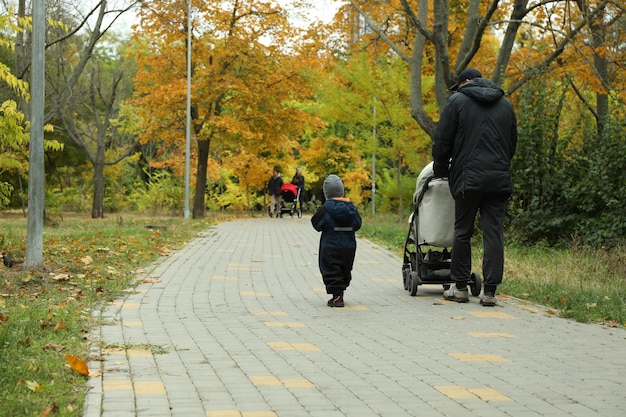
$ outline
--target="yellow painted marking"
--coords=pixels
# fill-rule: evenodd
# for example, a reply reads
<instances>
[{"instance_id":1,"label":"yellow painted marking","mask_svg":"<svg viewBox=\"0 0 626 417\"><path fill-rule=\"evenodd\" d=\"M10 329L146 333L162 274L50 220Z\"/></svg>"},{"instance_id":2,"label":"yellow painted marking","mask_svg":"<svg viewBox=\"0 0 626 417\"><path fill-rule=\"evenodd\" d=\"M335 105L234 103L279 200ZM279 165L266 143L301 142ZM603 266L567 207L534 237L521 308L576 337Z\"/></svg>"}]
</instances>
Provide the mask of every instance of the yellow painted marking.
<instances>
[{"instance_id":1,"label":"yellow painted marking","mask_svg":"<svg viewBox=\"0 0 626 417\"><path fill-rule=\"evenodd\" d=\"M305 323L297 322L264 322L264 325L268 327L281 327L296 328L300 328L307 327Z\"/></svg>"},{"instance_id":2,"label":"yellow painted marking","mask_svg":"<svg viewBox=\"0 0 626 417\"><path fill-rule=\"evenodd\" d=\"M112 306L117 306L123 308L139 308L141 305L141 303L127 303L122 301L119 301L110 303Z\"/></svg>"},{"instance_id":3,"label":"yellow painted marking","mask_svg":"<svg viewBox=\"0 0 626 417\"><path fill-rule=\"evenodd\" d=\"M211 277L213 278L211 279L218 280L222 280L233 281L238 280L238 277L232 276L216 275Z\"/></svg>"},{"instance_id":4,"label":"yellow painted marking","mask_svg":"<svg viewBox=\"0 0 626 417\"><path fill-rule=\"evenodd\" d=\"M307 352L320 351L320 349L314 345L309 343L296 343L291 345L298 351L303 352Z\"/></svg>"},{"instance_id":5,"label":"yellow painted marking","mask_svg":"<svg viewBox=\"0 0 626 417\"><path fill-rule=\"evenodd\" d=\"M344 307L344 310L348 310L363 311L368 310L370 309L366 306L358 305L351 306L349 305Z\"/></svg>"},{"instance_id":6,"label":"yellow painted marking","mask_svg":"<svg viewBox=\"0 0 626 417\"><path fill-rule=\"evenodd\" d=\"M314 292L326 293L324 292L326 292L326 289L324 288L314 288Z\"/></svg>"},{"instance_id":7,"label":"yellow painted marking","mask_svg":"<svg viewBox=\"0 0 626 417\"><path fill-rule=\"evenodd\" d=\"M126 355L126 351L124 349L120 348L111 348L109 349L103 349L102 353L107 356L110 355L112 356L117 355L121 355L125 356Z\"/></svg>"},{"instance_id":8,"label":"yellow painted marking","mask_svg":"<svg viewBox=\"0 0 626 417\"><path fill-rule=\"evenodd\" d=\"M289 314L285 312L281 312L261 311L254 311L250 314L257 316L263 316L267 315L276 316L286 316Z\"/></svg>"},{"instance_id":9,"label":"yellow painted marking","mask_svg":"<svg viewBox=\"0 0 626 417\"><path fill-rule=\"evenodd\" d=\"M285 387L290 388L312 388L315 386L311 382L305 379L288 379L282 381Z\"/></svg>"},{"instance_id":10,"label":"yellow painted marking","mask_svg":"<svg viewBox=\"0 0 626 417\"><path fill-rule=\"evenodd\" d=\"M466 362L509 362L511 361L499 355L491 354L482 354L460 353L451 353L449 355L461 361Z\"/></svg>"},{"instance_id":11,"label":"yellow painted marking","mask_svg":"<svg viewBox=\"0 0 626 417\"><path fill-rule=\"evenodd\" d=\"M513 400L505 395L494 389L488 388L475 388L473 389L467 389L471 392L483 400L489 402L509 402Z\"/></svg>"},{"instance_id":12,"label":"yellow painted marking","mask_svg":"<svg viewBox=\"0 0 626 417\"><path fill-rule=\"evenodd\" d=\"M151 395L162 395L166 394L165 387L161 381L136 381L134 384L135 394L142 395L146 394Z\"/></svg>"},{"instance_id":13,"label":"yellow painted marking","mask_svg":"<svg viewBox=\"0 0 626 417\"><path fill-rule=\"evenodd\" d=\"M130 349L126 351L129 358L139 358L152 357L152 352L148 350L138 349Z\"/></svg>"},{"instance_id":14,"label":"yellow painted marking","mask_svg":"<svg viewBox=\"0 0 626 417\"><path fill-rule=\"evenodd\" d=\"M228 263L228 267L250 267L250 265L248 264L230 263Z\"/></svg>"},{"instance_id":15,"label":"yellow painted marking","mask_svg":"<svg viewBox=\"0 0 626 417\"><path fill-rule=\"evenodd\" d=\"M103 380L103 391L124 391L129 390L127 391L133 390L132 381L128 380Z\"/></svg>"},{"instance_id":16,"label":"yellow painted marking","mask_svg":"<svg viewBox=\"0 0 626 417\"><path fill-rule=\"evenodd\" d=\"M538 313L542 311L544 311L543 310L533 306L523 305L517 305L518 308L534 313Z\"/></svg>"},{"instance_id":17,"label":"yellow painted marking","mask_svg":"<svg viewBox=\"0 0 626 417\"><path fill-rule=\"evenodd\" d=\"M293 348L290 343L284 342L268 342L267 345L272 349L277 351L282 350L293 350Z\"/></svg>"},{"instance_id":18,"label":"yellow painted marking","mask_svg":"<svg viewBox=\"0 0 626 417\"><path fill-rule=\"evenodd\" d=\"M458 386L435 386L434 388L443 394L450 398L461 399L476 398L476 395L462 387Z\"/></svg>"},{"instance_id":19,"label":"yellow painted marking","mask_svg":"<svg viewBox=\"0 0 626 417\"><path fill-rule=\"evenodd\" d=\"M277 378L274 376L250 376L250 379L252 383L256 386L271 386L282 385L281 381Z\"/></svg>"},{"instance_id":20,"label":"yellow painted marking","mask_svg":"<svg viewBox=\"0 0 626 417\"><path fill-rule=\"evenodd\" d=\"M136 327L141 326L144 324L140 321L126 321L122 322L122 325L128 327Z\"/></svg>"},{"instance_id":21,"label":"yellow painted marking","mask_svg":"<svg viewBox=\"0 0 626 417\"><path fill-rule=\"evenodd\" d=\"M267 342L269 347L274 350L296 350L302 352L307 352L320 351L320 349L314 345L309 343L297 343L293 344L285 342Z\"/></svg>"},{"instance_id":22,"label":"yellow painted marking","mask_svg":"<svg viewBox=\"0 0 626 417\"><path fill-rule=\"evenodd\" d=\"M505 313L494 311L470 311L469 314L471 314L477 317L482 318L489 318L510 319L517 319L517 317Z\"/></svg>"},{"instance_id":23,"label":"yellow painted marking","mask_svg":"<svg viewBox=\"0 0 626 417\"><path fill-rule=\"evenodd\" d=\"M398 282L400 280L398 279L391 279L377 278L373 278L372 281L378 283L390 284L392 283L394 284Z\"/></svg>"},{"instance_id":24,"label":"yellow painted marking","mask_svg":"<svg viewBox=\"0 0 626 417\"><path fill-rule=\"evenodd\" d=\"M277 417L277 416L274 412L270 411L250 411L246 412L241 412L242 417Z\"/></svg>"},{"instance_id":25,"label":"yellow painted marking","mask_svg":"<svg viewBox=\"0 0 626 417\"><path fill-rule=\"evenodd\" d=\"M241 417L241 415L238 410L210 410L212 411L207 411L206 416L207 417Z\"/></svg>"},{"instance_id":26,"label":"yellow painted marking","mask_svg":"<svg viewBox=\"0 0 626 417\"><path fill-rule=\"evenodd\" d=\"M471 336L478 338L514 338L515 336L509 333L499 332L469 332L468 334Z\"/></svg>"},{"instance_id":27,"label":"yellow painted marking","mask_svg":"<svg viewBox=\"0 0 626 417\"><path fill-rule=\"evenodd\" d=\"M239 293L242 296L247 296L266 297L270 297L272 296L271 293L257 293L253 291L244 291Z\"/></svg>"}]
</instances>

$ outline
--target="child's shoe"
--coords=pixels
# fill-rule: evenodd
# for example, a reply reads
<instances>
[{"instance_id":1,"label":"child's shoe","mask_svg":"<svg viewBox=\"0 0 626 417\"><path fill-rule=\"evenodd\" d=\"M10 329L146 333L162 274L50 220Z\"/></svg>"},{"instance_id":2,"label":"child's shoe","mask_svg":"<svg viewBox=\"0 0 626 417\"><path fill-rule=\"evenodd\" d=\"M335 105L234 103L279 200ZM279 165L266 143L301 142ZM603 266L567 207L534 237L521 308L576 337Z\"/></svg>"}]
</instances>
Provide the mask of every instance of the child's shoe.
<instances>
[{"instance_id":1,"label":"child's shoe","mask_svg":"<svg viewBox=\"0 0 626 417\"><path fill-rule=\"evenodd\" d=\"M339 295L336 295L328 301L327 305L330 307L344 307L344 303L343 296Z\"/></svg>"}]
</instances>

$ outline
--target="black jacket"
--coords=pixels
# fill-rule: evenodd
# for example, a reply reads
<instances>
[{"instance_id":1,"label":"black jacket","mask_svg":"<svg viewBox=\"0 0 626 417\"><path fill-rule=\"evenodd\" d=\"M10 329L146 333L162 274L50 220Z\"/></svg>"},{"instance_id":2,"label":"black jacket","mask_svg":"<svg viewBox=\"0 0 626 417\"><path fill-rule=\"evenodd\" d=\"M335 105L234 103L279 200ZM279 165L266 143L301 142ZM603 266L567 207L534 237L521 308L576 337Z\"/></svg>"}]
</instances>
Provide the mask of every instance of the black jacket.
<instances>
[{"instance_id":1,"label":"black jacket","mask_svg":"<svg viewBox=\"0 0 626 417\"><path fill-rule=\"evenodd\" d=\"M436 131L432 151L434 162L434 176L439 177L448 177L452 194L455 198L461 196L466 191L475 191L512 194L513 190L511 175L510 162L515 152L517 141L516 117L512 105L504 96L504 92L490 80L483 78L476 78L467 83L451 96L443 110Z\"/></svg>"},{"instance_id":2,"label":"black jacket","mask_svg":"<svg viewBox=\"0 0 626 417\"><path fill-rule=\"evenodd\" d=\"M323 206L319 207L315 214L311 217L311 222L315 230L322 232L320 243L320 254L322 254L326 248L356 248L356 243L355 232L360 229L362 222L361 218L355 205L346 198L334 198L326 200Z\"/></svg>"},{"instance_id":3,"label":"black jacket","mask_svg":"<svg viewBox=\"0 0 626 417\"><path fill-rule=\"evenodd\" d=\"M267 186L267 190L270 195L278 196L281 195L281 186L283 185L283 181L282 177L279 175L276 177L272 176L269 180Z\"/></svg>"}]
</instances>

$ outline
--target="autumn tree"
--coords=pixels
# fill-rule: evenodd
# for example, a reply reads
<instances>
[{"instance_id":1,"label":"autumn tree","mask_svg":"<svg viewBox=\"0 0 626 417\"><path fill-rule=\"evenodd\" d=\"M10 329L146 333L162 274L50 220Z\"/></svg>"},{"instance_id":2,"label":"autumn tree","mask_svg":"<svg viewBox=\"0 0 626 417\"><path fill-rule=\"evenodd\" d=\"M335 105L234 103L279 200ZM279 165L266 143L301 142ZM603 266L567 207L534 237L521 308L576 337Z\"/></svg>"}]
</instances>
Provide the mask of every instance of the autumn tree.
<instances>
[{"instance_id":1,"label":"autumn tree","mask_svg":"<svg viewBox=\"0 0 626 417\"><path fill-rule=\"evenodd\" d=\"M82 152L93 168L93 192L91 216L95 218L104 217L105 166L116 164L137 150L137 138L119 135L111 122L118 117L121 102L132 92L124 82L131 79L133 66L123 56L123 50L113 37L106 37L116 19L129 10L134 2L122 9L113 8L105 1L101 1L84 16L70 16L65 9L56 10L57 18L66 20L72 37L57 31L55 40L49 44L47 50L51 63L48 71L50 110L47 117L56 122L75 146Z\"/></svg>"},{"instance_id":2,"label":"autumn tree","mask_svg":"<svg viewBox=\"0 0 626 417\"><path fill-rule=\"evenodd\" d=\"M409 98L409 87L406 64L396 56L385 54L372 58L366 50L356 50L347 56L336 59L329 59L327 63L328 70L319 74L317 94L320 114L328 122L327 132L331 132L334 124L346 126L348 134L359 142L360 159L371 162L371 173L364 185L368 190L375 188L373 208L381 202L385 210L403 211L403 194L413 192L414 184L406 187L403 177L409 167L424 165L416 148L425 149L430 146L430 139L424 134L410 117ZM333 140L329 140L326 146L329 158L334 159L332 146ZM363 45L355 45L355 50Z\"/></svg>"},{"instance_id":3,"label":"autumn tree","mask_svg":"<svg viewBox=\"0 0 626 417\"><path fill-rule=\"evenodd\" d=\"M152 163L182 176L185 136L186 70L185 66L187 29L192 31L192 134L195 145L195 193L193 201L193 218L204 217L207 173L211 144L218 143L220 148L236 154L244 151L259 158L278 159L290 157L304 127L316 121L296 106L297 100L310 94L306 80L302 75L302 69L307 67L307 58L295 54L296 45L292 42L297 33L288 20L287 12L272 1L243 1L205 2L193 5L191 29L188 25L187 1L143 1L136 36L141 46L138 51L139 70L135 79L136 87L135 104L140 109L144 124L142 142L157 140L161 143L159 159ZM260 189L263 179L247 185Z\"/></svg>"},{"instance_id":4,"label":"autumn tree","mask_svg":"<svg viewBox=\"0 0 626 417\"><path fill-rule=\"evenodd\" d=\"M350 0L340 13L350 16L357 14L359 22L388 44L390 49L409 64L411 76L411 104L413 117L430 136L434 134L436 114L427 111L427 104L434 99L440 110L448 99L447 87L453 83L457 75L469 65L478 66L497 84L504 86L509 94L522 86L530 77L555 71L562 75L563 68L578 69L578 62L582 62L577 43L583 42L591 45L595 55L595 68L600 70L597 79L603 81L600 58L607 45L599 37L599 27L614 27L625 10L615 2L604 0L578 4L582 13L569 8L570 2L546 2L532 3L528 0L497 1L483 2L478 0L431 2L427 0L394 0L386 2ZM433 75L435 81L432 92L423 88L423 75Z\"/></svg>"}]
</instances>

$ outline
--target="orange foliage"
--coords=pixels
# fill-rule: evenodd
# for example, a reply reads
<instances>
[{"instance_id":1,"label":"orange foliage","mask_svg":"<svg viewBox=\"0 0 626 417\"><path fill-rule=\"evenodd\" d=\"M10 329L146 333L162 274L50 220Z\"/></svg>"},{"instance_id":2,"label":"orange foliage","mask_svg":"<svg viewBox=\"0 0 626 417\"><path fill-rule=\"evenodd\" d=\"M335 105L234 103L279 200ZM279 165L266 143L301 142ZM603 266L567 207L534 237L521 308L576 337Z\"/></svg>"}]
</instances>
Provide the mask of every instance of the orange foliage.
<instances>
[{"instance_id":1,"label":"orange foliage","mask_svg":"<svg viewBox=\"0 0 626 417\"><path fill-rule=\"evenodd\" d=\"M192 78L191 96L193 112L192 133L195 141L208 141L222 153L231 151L237 154L243 151L252 155L288 158L297 145L297 140L305 129L320 123L292 103L311 96L310 87L304 74L315 54L307 56L297 55L286 47L297 34L297 30L290 26L285 11L269 2L240 1L194 3L192 14ZM135 37L141 47L136 51L139 69L135 79L136 91L134 101L139 109L144 122L143 143L153 142L158 145L157 159L170 168L181 167L184 155L186 108L186 15L185 3L175 1L144 1L140 14L141 22L136 29Z\"/></svg>"}]
</instances>

